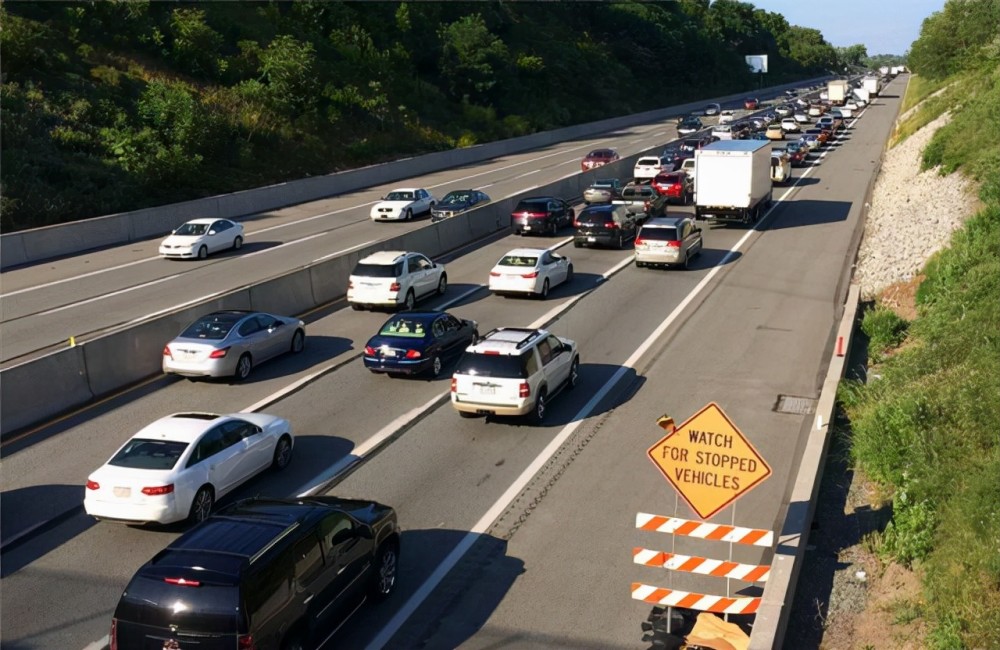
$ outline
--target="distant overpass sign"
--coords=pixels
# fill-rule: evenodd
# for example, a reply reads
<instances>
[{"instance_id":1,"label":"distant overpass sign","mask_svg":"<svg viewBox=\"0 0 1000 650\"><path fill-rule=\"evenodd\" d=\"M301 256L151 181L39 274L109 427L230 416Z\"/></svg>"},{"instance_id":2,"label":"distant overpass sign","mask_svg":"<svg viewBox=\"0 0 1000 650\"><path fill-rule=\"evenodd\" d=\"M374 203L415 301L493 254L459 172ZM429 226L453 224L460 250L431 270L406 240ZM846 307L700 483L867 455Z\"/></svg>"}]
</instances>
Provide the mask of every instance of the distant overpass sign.
<instances>
[{"instance_id":1,"label":"distant overpass sign","mask_svg":"<svg viewBox=\"0 0 1000 650\"><path fill-rule=\"evenodd\" d=\"M660 425L668 431L667 435L647 450L648 457L702 520L708 519L758 485L772 473L771 468L738 428L730 420L716 403L712 402L675 429L671 420L661 418Z\"/></svg>"},{"instance_id":2,"label":"distant overpass sign","mask_svg":"<svg viewBox=\"0 0 1000 650\"><path fill-rule=\"evenodd\" d=\"M768 55L745 55L745 61L751 72L756 74L759 73L768 73Z\"/></svg>"}]
</instances>

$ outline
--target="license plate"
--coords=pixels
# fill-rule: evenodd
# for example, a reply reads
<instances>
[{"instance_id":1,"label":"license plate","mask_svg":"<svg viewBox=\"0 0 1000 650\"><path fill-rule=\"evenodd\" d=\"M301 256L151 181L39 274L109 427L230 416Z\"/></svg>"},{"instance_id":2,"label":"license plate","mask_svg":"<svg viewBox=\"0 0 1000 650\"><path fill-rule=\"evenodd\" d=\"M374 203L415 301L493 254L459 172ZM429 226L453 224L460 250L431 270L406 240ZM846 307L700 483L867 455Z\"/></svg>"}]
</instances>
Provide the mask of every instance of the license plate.
<instances>
[{"instance_id":1,"label":"license plate","mask_svg":"<svg viewBox=\"0 0 1000 650\"><path fill-rule=\"evenodd\" d=\"M594 237L587 237L587 241L593 243L591 242L596 242L596 238Z\"/></svg>"},{"instance_id":2,"label":"license plate","mask_svg":"<svg viewBox=\"0 0 1000 650\"><path fill-rule=\"evenodd\" d=\"M396 356L396 352L393 350L382 350L382 356L385 357L389 358L393 358Z\"/></svg>"},{"instance_id":3,"label":"license plate","mask_svg":"<svg viewBox=\"0 0 1000 650\"><path fill-rule=\"evenodd\" d=\"M479 393L485 395L495 395L496 390L495 386L485 385L478 385L477 388Z\"/></svg>"},{"instance_id":4,"label":"license plate","mask_svg":"<svg viewBox=\"0 0 1000 650\"><path fill-rule=\"evenodd\" d=\"M131 494L131 491L130 487L114 487L113 492L114 496L120 498L130 498Z\"/></svg>"},{"instance_id":5,"label":"license plate","mask_svg":"<svg viewBox=\"0 0 1000 650\"><path fill-rule=\"evenodd\" d=\"M524 228L524 230L529 231L533 228L529 225L525 225Z\"/></svg>"}]
</instances>

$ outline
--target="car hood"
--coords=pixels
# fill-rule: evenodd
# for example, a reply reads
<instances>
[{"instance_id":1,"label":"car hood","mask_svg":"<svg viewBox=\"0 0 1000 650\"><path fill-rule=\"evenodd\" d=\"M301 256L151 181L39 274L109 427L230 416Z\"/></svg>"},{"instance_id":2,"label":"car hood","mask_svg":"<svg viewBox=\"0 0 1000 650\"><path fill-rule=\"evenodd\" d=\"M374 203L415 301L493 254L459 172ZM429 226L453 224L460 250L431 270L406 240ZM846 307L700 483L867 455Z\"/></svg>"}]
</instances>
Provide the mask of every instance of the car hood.
<instances>
[{"instance_id":1,"label":"car hood","mask_svg":"<svg viewBox=\"0 0 1000 650\"><path fill-rule=\"evenodd\" d=\"M435 211L455 211L467 209L470 205L470 203L466 201L457 201L459 202L439 203L434 208Z\"/></svg>"},{"instance_id":2,"label":"car hood","mask_svg":"<svg viewBox=\"0 0 1000 650\"><path fill-rule=\"evenodd\" d=\"M193 245L203 240L205 236L203 235L194 236L182 235L170 235L161 243L164 245L178 246Z\"/></svg>"}]
</instances>

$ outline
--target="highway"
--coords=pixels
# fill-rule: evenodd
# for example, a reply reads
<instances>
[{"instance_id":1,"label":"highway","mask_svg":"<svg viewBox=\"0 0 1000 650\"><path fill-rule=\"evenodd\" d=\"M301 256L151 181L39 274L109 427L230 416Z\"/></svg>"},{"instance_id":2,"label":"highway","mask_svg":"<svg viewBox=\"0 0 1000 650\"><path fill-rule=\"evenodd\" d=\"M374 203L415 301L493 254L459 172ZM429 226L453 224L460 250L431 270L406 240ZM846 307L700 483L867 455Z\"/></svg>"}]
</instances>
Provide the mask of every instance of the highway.
<instances>
[{"instance_id":1,"label":"highway","mask_svg":"<svg viewBox=\"0 0 1000 650\"><path fill-rule=\"evenodd\" d=\"M698 555L717 551L696 542L633 530L636 511L691 518L692 514L645 456L645 449L663 435L654 420L665 411L681 421L710 401L718 402L770 463L774 475L712 521L779 529L810 417L773 412L778 394L815 398L832 342L842 278L858 233L865 193L898 108L895 83L792 189L775 189L779 202L756 230L705 226L705 252L689 272L635 269L629 251L574 249L565 239L498 237L445 257L450 281L447 295L424 304L479 321L481 332L498 325L541 325L579 342L582 385L552 402L546 425L459 419L447 403L448 380L395 380L367 373L357 356L386 314L353 312L339 302L307 316L309 338L305 354L262 365L245 385L158 378L3 447L3 529L23 532L55 515L68 514L2 554L1 643L10 648L82 648L105 637L116 599L134 570L178 534L180 528L153 530L92 523L79 508L86 475L106 460L123 439L156 417L180 410L262 410L292 419L297 439L295 457L285 473L263 475L232 496L293 495L321 484L346 466L332 493L381 500L396 507L404 530L401 580L397 594L382 606L363 610L337 637L338 646L437 647L640 647L648 606L629 599L632 581L712 593L720 583L632 565L633 545ZM129 320L103 301L79 302L156 279L162 283L120 295L141 313L187 299L186 286L206 292L213 269L245 283L257 264L269 276L284 264L299 265L338 249L360 244L384 229L411 226L368 223L363 203L382 193L375 191L285 211L266 227L281 226L269 237L289 242L315 235L288 254L223 257L189 265L145 260L153 250L113 249L94 256L95 270L134 265L52 285L82 275L77 257L43 266L52 273L31 281L18 270L4 274L4 319L11 291L46 284L44 304L71 307L36 319L37 328L82 309ZM484 289L489 269L503 252L529 242L568 253L576 268L575 280L554 290L546 301L497 298ZM474 184L498 197L512 193L525 181L505 172ZM550 179L569 173L594 141L543 166ZM767 563L768 550L733 548L735 562ZM299 222L343 207L341 232L325 217ZM623 155L652 146L628 141L614 140ZM454 169L442 190L472 184ZM138 278L139 269L168 267Z\"/></svg>"}]
</instances>

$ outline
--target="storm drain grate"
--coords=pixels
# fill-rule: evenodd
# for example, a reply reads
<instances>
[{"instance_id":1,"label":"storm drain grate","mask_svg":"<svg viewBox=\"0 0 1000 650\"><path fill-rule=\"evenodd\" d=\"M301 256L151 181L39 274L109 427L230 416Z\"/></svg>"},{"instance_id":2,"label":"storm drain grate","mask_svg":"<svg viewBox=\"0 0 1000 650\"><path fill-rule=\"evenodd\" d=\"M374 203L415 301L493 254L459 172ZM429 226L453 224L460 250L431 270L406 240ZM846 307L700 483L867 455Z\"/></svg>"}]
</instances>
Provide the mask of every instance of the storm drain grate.
<instances>
[{"instance_id":1,"label":"storm drain grate","mask_svg":"<svg viewBox=\"0 0 1000 650\"><path fill-rule=\"evenodd\" d=\"M782 413L801 415L811 415L815 413L816 405L818 400L813 398L785 395L779 395L773 409L774 411Z\"/></svg>"}]
</instances>

